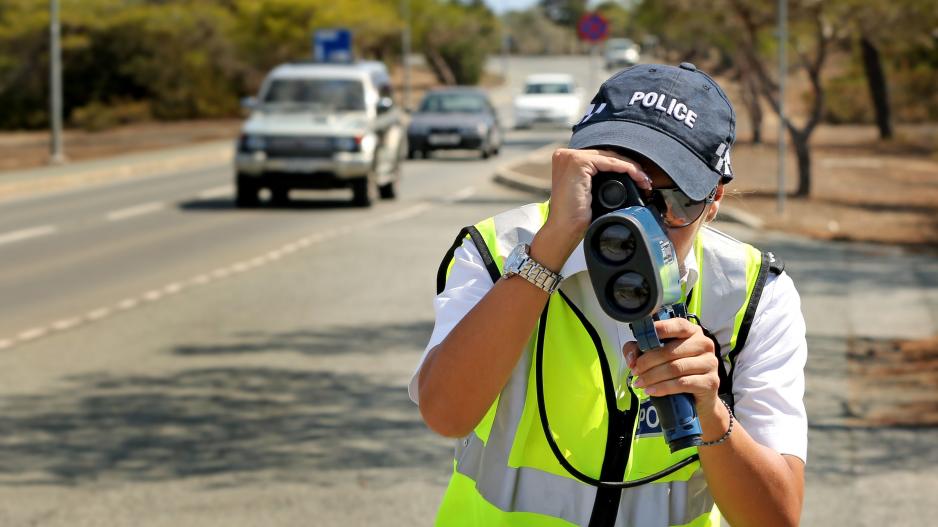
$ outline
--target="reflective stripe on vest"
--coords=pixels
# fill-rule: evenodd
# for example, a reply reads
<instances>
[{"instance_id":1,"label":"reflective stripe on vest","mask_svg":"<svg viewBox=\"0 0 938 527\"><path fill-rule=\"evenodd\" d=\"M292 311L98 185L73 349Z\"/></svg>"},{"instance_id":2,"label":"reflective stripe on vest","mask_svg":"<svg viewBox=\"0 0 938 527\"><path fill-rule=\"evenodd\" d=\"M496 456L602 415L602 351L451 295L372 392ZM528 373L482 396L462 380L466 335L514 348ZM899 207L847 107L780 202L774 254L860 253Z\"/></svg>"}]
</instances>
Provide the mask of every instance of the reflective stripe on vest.
<instances>
[{"instance_id":1,"label":"reflective stripe on vest","mask_svg":"<svg viewBox=\"0 0 938 527\"><path fill-rule=\"evenodd\" d=\"M452 478L438 515L438 525L589 525L597 489L574 478L563 469L548 448L539 420L534 390L533 347L538 344L535 338L516 366L508 382L474 432L459 442ZM573 466L596 478L603 463L610 406L604 390L603 370L609 367L597 359L603 353L589 337L590 323L562 295L554 294L547 305L543 330L545 405L557 443ZM735 349L748 307L759 299L750 297L762 263L757 250L712 230L702 228L694 248L701 271L687 304L728 350ZM622 491L615 525L714 525L720 521L698 463L694 463L659 481ZM485 246L478 246L480 253L488 251L500 270L505 256L519 242L529 243L547 216L547 203L524 206L476 225ZM659 471L697 452L694 448L671 454L660 434L641 434L642 423L633 427L625 480L633 480ZM641 390L636 390L626 410L634 412L652 408ZM444 261L441 271L451 263ZM564 353L573 348L579 353Z\"/></svg>"}]
</instances>

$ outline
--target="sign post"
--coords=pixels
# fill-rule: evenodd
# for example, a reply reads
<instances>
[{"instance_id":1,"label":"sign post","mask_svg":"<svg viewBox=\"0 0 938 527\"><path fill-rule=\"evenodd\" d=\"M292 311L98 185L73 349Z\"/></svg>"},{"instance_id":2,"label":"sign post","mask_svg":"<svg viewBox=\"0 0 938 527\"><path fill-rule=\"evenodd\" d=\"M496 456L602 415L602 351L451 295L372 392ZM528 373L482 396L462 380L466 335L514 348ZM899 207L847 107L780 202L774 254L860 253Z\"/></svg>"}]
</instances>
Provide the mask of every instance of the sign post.
<instances>
[{"instance_id":1,"label":"sign post","mask_svg":"<svg viewBox=\"0 0 938 527\"><path fill-rule=\"evenodd\" d=\"M594 90L596 85L596 53L597 49L596 44L606 39L608 35L608 22L602 15L597 12L587 12L582 15L577 25L577 30L580 40L590 44L589 72L589 91Z\"/></svg>"},{"instance_id":2,"label":"sign post","mask_svg":"<svg viewBox=\"0 0 938 527\"><path fill-rule=\"evenodd\" d=\"M315 62L336 63L349 63L353 61L352 48L352 34L348 29L340 28L334 29L324 29L316 30L313 37L313 54Z\"/></svg>"}]
</instances>

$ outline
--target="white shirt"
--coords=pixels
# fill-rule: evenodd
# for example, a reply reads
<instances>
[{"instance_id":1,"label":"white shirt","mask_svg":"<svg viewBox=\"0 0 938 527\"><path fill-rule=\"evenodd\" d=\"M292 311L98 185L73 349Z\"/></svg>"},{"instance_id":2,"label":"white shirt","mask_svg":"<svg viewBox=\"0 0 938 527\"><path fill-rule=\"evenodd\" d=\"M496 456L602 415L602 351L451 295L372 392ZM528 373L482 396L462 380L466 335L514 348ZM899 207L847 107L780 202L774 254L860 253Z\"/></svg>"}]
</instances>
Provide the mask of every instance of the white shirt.
<instances>
[{"instance_id":1,"label":"white shirt","mask_svg":"<svg viewBox=\"0 0 938 527\"><path fill-rule=\"evenodd\" d=\"M803 402L804 386L804 368L807 356L804 320L800 310L800 298L789 275L769 273L745 346L738 354L733 372L734 413L738 421L755 440L781 454L789 454L806 461L807 449L807 418ZM433 332L409 385L409 397L417 403L417 375L430 350L441 342L458 323L494 285L474 244L467 239L454 253L454 262L444 291L435 298L436 321ZM617 395L623 394L628 371L621 349L625 343L635 340L628 325L614 320L602 311L590 285L581 243L561 269L563 290L600 332L605 350L621 350L607 355ZM682 282L696 283L698 268L694 252L690 252L684 262Z\"/></svg>"}]
</instances>

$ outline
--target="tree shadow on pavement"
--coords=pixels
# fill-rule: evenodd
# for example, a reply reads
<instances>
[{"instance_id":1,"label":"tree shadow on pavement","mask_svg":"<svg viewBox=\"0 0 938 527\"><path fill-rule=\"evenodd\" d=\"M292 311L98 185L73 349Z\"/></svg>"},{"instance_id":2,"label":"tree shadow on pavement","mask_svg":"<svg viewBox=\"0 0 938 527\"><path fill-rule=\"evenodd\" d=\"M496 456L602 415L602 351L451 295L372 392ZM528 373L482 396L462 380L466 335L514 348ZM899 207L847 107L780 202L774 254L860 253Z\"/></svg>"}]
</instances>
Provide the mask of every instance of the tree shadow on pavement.
<instances>
[{"instance_id":1,"label":"tree shadow on pavement","mask_svg":"<svg viewBox=\"0 0 938 527\"><path fill-rule=\"evenodd\" d=\"M328 471L388 467L444 467L450 454L447 441L427 432L403 385L359 374L284 369L223 367L186 370L170 375L115 376L107 373L73 378L69 387L43 395L6 398L2 405L0 448L0 480L1 484L76 484L90 480L161 481L208 475L227 475L233 480L275 476L280 480L327 481Z\"/></svg>"}]
</instances>

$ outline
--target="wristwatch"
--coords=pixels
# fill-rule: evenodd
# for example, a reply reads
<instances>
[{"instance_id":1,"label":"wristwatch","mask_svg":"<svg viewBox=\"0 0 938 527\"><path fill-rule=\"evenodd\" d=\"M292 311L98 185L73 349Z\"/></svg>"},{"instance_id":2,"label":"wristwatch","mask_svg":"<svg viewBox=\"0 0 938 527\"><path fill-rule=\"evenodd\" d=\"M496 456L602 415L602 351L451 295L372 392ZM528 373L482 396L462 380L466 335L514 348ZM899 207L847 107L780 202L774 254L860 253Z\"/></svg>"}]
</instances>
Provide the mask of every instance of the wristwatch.
<instances>
[{"instance_id":1,"label":"wristwatch","mask_svg":"<svg viewBox=\"0 0 938 527\"><path fill-rule=\"evenodd\" d=\"M517 275L521 277L550 294L554 292L560 284L562 276L549 270L529 256L530 245L523 243L519 243L512 251L505 261L504 267L503 278L506 278Z\"/></svg>"}]
</instances>

